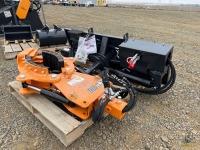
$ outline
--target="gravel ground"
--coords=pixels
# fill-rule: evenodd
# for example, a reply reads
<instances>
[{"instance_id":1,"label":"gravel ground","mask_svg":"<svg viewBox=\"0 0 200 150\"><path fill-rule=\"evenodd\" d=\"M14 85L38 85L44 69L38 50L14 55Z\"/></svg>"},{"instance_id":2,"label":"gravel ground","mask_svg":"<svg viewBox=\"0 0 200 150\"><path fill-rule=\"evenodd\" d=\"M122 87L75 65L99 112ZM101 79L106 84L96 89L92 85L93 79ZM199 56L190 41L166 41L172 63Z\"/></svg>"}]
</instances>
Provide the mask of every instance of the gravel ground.
<instances>
[{"instance_id":1,"label":"gravel ground","mask_svg":"<svg viewBox=\"0 0 200 150\"><path fill-rule=\"evenodd\" d=\"M137 106L120 121L110 116L100 123L94 125L87 129L84 135L67 148L39 121L19 102L9 93L8 82L13 81L18 73L16 65L16 60L4 60L3 49L1 47L0 64L0 83L0 149L14 149L18 150L29 149L81 149L128 149L165 150L172 149L176 150L189 149L200 150L200 68L200 12L182 11L157 10L126 8L72 8L60 6L51 6L49 5L44 7L45 10L47 23L51 26L54 22L61 27L74 28L86 30L92 26L96 32L120 36L128 32L131 38L142 39L164 43L170 43L174 44L173 62L177 71L177 78L176 83L171 90L164 94L155 96L146 95L139 93Z\"/></svg>"}]
</instances>

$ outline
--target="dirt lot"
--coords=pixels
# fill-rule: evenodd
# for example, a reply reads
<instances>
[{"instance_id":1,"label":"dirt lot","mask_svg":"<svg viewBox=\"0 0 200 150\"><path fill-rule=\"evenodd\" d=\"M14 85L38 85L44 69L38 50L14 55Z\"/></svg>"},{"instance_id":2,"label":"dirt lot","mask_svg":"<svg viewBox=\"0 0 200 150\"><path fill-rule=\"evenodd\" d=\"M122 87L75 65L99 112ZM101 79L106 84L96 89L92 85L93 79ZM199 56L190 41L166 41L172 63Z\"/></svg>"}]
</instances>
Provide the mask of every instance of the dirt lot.
<instances>
[{"instance_id":1,"label":"dirt lot","mask_svg":"<svg viewBox=\"0 0 200 150\"><path fill-rule=\"evenodd\" d=\"M175 149L179 150L186 149L200 150L200 12L184 11L157 10L126 8L72 8L60 6L51 6L49 5L45 7L46 19L49 26L55 23L62 27L86 30L92 26L96 32L120 36L128 32L131 38L142 39L164 43L170 43L174 44L173 62L177 71L177 79L175 84L171 90L164 94L156 96L150 96L139 93L137 106L120 121L108 116L104 121L89 128L83 136L67 148L39 121L21 104L10 94L7 86L8 82L15 80L17 73L16 60L5 60L3 54L3 48L1 48L0 63L0 115L0 149L15 149L19 150L26 149L50 149L124 149L145 149L160 150Z\"/></svg>"}]
</instances>

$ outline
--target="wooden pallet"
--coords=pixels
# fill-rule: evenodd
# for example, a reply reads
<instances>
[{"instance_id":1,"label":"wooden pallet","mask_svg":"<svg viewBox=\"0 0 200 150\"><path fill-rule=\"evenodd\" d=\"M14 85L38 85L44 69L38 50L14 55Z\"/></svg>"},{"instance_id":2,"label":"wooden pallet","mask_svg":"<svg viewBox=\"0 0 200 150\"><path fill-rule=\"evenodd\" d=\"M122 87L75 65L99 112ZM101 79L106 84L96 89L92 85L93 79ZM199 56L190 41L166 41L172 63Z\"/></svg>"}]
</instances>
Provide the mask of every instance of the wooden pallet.
<instances>
[{"instance_id":1,"label":"wooden pallet","mask_svg":"<svg viewBox=\"0 0 200 150\"><path fill-rule=\"evenodd\" d=\"M87 128L93 124L93 122L90 118L89 120L80 122L62 110L47 99L41 95L36 94L22 95L18 92L21 87L21 83L17 81L14 81L9 83L10 90L11 94L15 96L17 99L19 101L34 115L51 131L55 134L60 141L67 147L68 146L81 136L84 132L86 128Z\"/></svg>"},{"instance_id":2,"label":"wooden pallet","mask_svg":"<svg viewBox=\"0 0 200 150\"><path fill-rule=\"evenodd\" d=\"M44 50L49 50L54 51L61 48L65 48L66 46L66 48L69 46L63 45L53 45L49 47L42 47L40 48L37 44L32 42L23 43L19 43L15 44L17 43L6 44L4 41L4 53L5 59L15 59L17 57L18 53L19 53L25 49L32 47L32 48L36 48Z\"/></svg>"},{"instance_id":3,"label":"wooden pallet","mask_svg":"<svg viewBox=\"0 0 200 150\"><path fill-rule=\"evenodd\" d=\"M35 48L39 48L39 47L36 43L28 42L26 43L14 43L8 44L4 43L4 53L5 59L15 59L18 54L19 53L23 50L31 47Z\"/></svg>"}]
</instances>

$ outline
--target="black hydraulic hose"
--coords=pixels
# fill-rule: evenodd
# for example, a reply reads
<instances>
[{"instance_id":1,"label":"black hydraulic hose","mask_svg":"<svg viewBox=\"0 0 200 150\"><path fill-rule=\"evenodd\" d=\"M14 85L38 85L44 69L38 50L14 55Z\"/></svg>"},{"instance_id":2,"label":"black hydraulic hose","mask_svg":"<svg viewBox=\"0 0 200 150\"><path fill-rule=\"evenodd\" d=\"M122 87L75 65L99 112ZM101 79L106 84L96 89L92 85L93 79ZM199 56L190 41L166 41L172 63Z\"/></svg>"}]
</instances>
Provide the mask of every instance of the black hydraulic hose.
<instances>
[{"instance_id":1,"label":"black hydraulic hose","mask_svg":"<svg viewBox=\"0 0 200 150\"><path fill-rule=\"evenodd\" d=\"M139 82L147 86L150 86L151 82L150 80L145 79L135 76L129 74L116 70L116 73L117 71L120 75L125 77L132 81Z\"/></svg>"},{"instance_id":2,"label":"black hydraulic hose","mask_svg":"<svg viewBox=\"0 0 200 150\"><path fill-rule=\"evenodd\" d=\"M97 106L96 110L93 110L92 115L92 119L94 123L95 121L95 123L100 121L102 118L104 111L105 108L108 103L109 103L110 99L106 99L103 103L104 104L101 104L103 100L104 99L100 99L97 105Z\"/></svg>"},{"instance_id":3,"label":"black hydraulic hose","mask_svg":"<svg viewBox=\"0 0 200 150\"><path fill-rule=\"evenodd\" d=\"M137 100L136 102L136 92L135 90L129 81L118 72L112 69L108 69L110 73L114 74L119 77L124 81L123 85L123 87L124 85L127 90L130 96L129 102L128 103L126 107L123 107L125 108L121 111L123 112L127 112L131 110L136 104Z\"/></svg>"},{"instance_id":4,"label":"black hydraulic hose","mask_svg":"<svg viewBox=\"0 0 200 150\"><path fill-rule=\"evenodd\" d=\"M126 87L125 88L125 89L114 88L114 90L121 90L119 91L119 95L121 94L123 97L129 93L130 98L127 105L123 108L122 112L124 113L130 111L136 104L136 92L129 81L124 77L122 77L119 73L112 69L107 69L106 67L106 70L104 72L104 76L103 81L104 87L108 88L110 87L109 80L108 76L110 73L119 77L122 78L122 86ZM98 102L96 109L93 109L92 115L92 119L95 123L100 121L102 118L104 110L106 106L111 100L110 98L107 98L105 101L102 97Z\"/></svg>"},{"instance_id":5,"label":"black hydraulic hose","mask_svg":"<svg viewBox=\"0 0 200 150\"><path fill-rule=\"evenodd\" d=\"M16 25L18 25L18 23L15 10L14 5L14 4L13 0L11 0L11 5L14 18L15 24Z\"/></svg>"},{"instance_id":6,"label":"black hydraulic hose","mask_svg":"<svg viewBox=\"0 0 200 150\"><path fill-rule=\"evenodd\" d=\"M130 98L128 103L127 106L126 105L122 111L123 113L126 112L130 111L136 104L137 100L136 102L137 99L136 96L136 91L135 90L131 85L127 79L123 79L127 82L127 84L126 88L129 94Z\"/></svg>"},{"instance_id":7,"label":"black hydraulic hose","mask_svg":"<svg viewBox=\"0 0 200 150\"><path fill-rule=\"evenodd\" d=\"M167 61L169 65L171 71L171 75L169 80L163 87L156 89L144 89L133 87L137 90L136 91L143 93L152 95L161 94L167 91L172 87L175 82L176 78L176 71L174 66L172 62L170 62L172 61L168 59Z\"/></svg>"}]
</instances>

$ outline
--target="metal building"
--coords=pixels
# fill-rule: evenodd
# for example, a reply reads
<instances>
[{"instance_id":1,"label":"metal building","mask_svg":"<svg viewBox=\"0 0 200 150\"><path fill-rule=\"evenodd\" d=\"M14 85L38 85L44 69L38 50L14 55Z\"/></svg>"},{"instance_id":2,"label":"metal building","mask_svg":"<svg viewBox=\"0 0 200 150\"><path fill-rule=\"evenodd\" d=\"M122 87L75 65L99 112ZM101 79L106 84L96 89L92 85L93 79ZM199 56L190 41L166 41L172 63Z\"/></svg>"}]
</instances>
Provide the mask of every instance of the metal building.
<instances>
[{"instance_id":1,"label":"metal building","mask_svg":"<svg viewBox=\"0 0 200 150\"><path fill-rule=\"evenodd\" d=\"M94 4L95 7L97 5L96 0L79 0L79 4L86 4L84 5Z\"/></svg>"}]
</instances>

